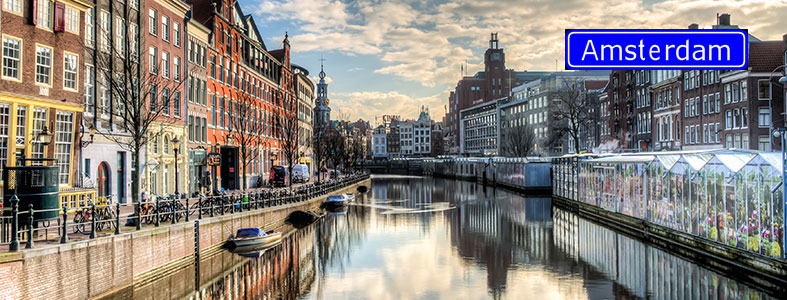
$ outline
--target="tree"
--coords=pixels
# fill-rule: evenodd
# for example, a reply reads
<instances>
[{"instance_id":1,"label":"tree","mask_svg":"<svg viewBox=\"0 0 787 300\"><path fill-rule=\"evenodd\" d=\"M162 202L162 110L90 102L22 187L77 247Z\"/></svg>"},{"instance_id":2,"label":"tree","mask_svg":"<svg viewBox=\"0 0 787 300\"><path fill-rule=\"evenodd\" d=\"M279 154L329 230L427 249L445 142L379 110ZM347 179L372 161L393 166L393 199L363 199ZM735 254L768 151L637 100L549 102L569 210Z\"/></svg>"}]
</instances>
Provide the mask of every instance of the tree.
<instances>
[{"instance_id":1,"label":"tree","mask_svg":"<svg viewBox=\"0 0 787 300\"><path fill-rule=\"evenodd\" d=\"M354 166L357 161L358 160L363 158L365 147L365 143L364 143L360 134L352 134L355 131L350 131L352 135L347 137L347 153L348 163Z\"/></svg>"},{"instance_id":2,"label":"tree","mask_svg":"<svg viewBox=\"0 0 787 300\"><path fill-rule=\"evenodd\" d=\"M132 154L131 162L132 166L132 201L138 201L141 177L140 160L142 152L149 141L154 140L162 134L161 127L155 130L154 121L166 121L174 103L178 104L175 108L179 109L181 96L179 91L184 81L175 79L182 78L182 74L170 71L169 66L165 69L159 68L158 64L145 66L140 59L139 50L139 37L130 35L127 28L125 44L117 45L114 41L110 33L103 33L104 38L98 38L98 48L92 55L97 81L96 87L100 89L101 104L99 109L95 102L87 103L88 108L94 107L93 117L85 120L97 126L96 132ZM107 123L99 123L101 115L109 117ZM166 71L172 79L161 76ZM106 124L105 128L101 128L100 124Z\"/></svg>"},{"instance_id":3,"label":"tree","mask_svg":"<svg viewBox=\"0 0 787 300\"><path fill-rule=\"evenodd\" d=\"M262 129L257 100L254 96L244 92L236 93L237 101L230 100L229 109L231 116L228 121L228 132L227 137L231 136L233 143L239 146L239 160L242 171L243 184L242 188L246 189L248 184L247 177L249 164L257 157L258 152L261 141Z\"/></svg>"},{"instance_id":4,"label":"tree","mask_svg":"<svg viewBox=\"0 0 787 300\"><path fill-rule=\"evenodd\" d=\"M293 167L299 156L298 149L298 121L296 115L290 112L288 112L282 116L278 116L276 120L278 123L281 153L283 155L288 167L288 174L292 174ZM292 179L290 176L289 186L292 187Z\"/></svg>"},{"instance_id":5,"label":"tree","mask_svg":"<svg viewBox=\"0 0 787 300\"><path fill-rule=\"evenodd\" d=\"M515 157L525 157L533 150L536 140L536 136L533 131L533 129L528 123L521 126L511 126L505 129L505 136L504 141L505 151L508 156Z\"/></svg>"},{"instance_id":6,"label":"tree","mask_svg":"<svg viewBox=\"0 0 787 300\"><path fill-rule=\"evenodd\" d=\"M589 97L585 85L585 81L581 79L566 79L561 84L561 88L555 92L554 98L550 104L551 119L549 123L551 128L550 132L549 143L551 145L562 142L566 136L572 139L575 153L579 153L580 149L580 141L583 132L596 125L599 121L599 117L596 109L588 109L598 107L598 97Z\"/></svg>"}]
</instances>

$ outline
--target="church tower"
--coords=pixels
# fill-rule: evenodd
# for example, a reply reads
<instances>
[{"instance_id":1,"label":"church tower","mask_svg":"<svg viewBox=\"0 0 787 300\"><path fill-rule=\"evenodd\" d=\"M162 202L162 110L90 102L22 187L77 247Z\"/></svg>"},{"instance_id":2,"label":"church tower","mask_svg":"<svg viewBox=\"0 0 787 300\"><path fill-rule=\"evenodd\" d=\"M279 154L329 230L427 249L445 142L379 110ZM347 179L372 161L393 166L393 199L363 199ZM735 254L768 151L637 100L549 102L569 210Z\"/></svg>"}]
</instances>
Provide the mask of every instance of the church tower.
<instances>
[{"instance_id":1,"label":"church tower","mask_svg":"<svg viewBox=\"0 0 787 300\"><path fill-rule=\"evenodd\" d=\"M486 100L492 100L506 96L508 96L508 91L511 87L506 87L506 77L505 54L502 48L500 47L497 33L491 33L489 44L489 48L485 52L484 59L486 80L488 88Z\"/></svg>"},{"instance_id":2,"label":"church tower","mask_svg":"<svg viewBox=\"0 0 787 300\"><path fill-rule=\"evenodd\" d=\"M327 97L327 84L325 81L325 74L322 62L321 63L321 70L319 74L320 81L317 85L317 96L315 106L315 122L314 126L317 130L321 131L329 125L330 121L330 112L331 110L329 106L330 101ZM321 61L325 61L322 58Z\"/></svg>"}]
</instances>

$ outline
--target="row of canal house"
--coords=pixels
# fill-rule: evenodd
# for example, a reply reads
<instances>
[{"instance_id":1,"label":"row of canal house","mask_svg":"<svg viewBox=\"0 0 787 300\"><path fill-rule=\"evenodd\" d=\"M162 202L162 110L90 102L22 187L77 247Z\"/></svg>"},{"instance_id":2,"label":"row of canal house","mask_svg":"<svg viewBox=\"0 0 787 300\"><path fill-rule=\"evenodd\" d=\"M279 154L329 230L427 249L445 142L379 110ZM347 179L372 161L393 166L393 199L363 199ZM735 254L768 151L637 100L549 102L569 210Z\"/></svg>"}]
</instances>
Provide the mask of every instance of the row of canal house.
<instances>
[{"instance_id":1,"label":"row of canal house","mask_svg":"<svg viewBox=\"0 0 787 300\"><path fill-rule=\"evenodd\" d=\"M282 158L276 155L280 148L276 124L296 113L294 82L289 56L289 44L286 35L280 50L268 50L252 17L244 14L236 0L136 0L124 1L102 0L3 0L0 28L3 42L2 75L0 82L0 165L17 165L21 157L55 158L59 171L58 181L63 204L71 207L84 204L87 197L110 196L124 204L132 200L132 177L135 171L142 172L140 191L157 194L201 192L211 188L238 189L243 187L242 180L252 183L272 164L282 164ZM133 99L141 99L147 112L156 112L137 166L129 146L132 134L127 127ZM207 154L214 151L221 154L222 164L212 175L207 165ZM241 151L237 136L258 132L262 137L244 145L247 151ZM41 141L42 132L53 137L48 145Z\"/></svg>"},{"instance_id":2,"label":"row of canal house","mask_svg":"<svg viewBox=\"0 0 787 300\"><path fill-rule=\"evenodd\" d=\"M611 73L606 93L600 100L605 111L601 116L601 143L607 148L634 151L689 150L731 148L769 151L781 149L779 139L771 141L770 128L784 127L784 88L777 82L783 74L780 67L787 63L787 35L780 41L763 41L749 34L749 62L747 70L618 70ZM721 14L711 29L738 29L738 25L731 25L729 14ZM689 29L699 29L699 25L691 24Z\"/></svg>"}]
</instances>

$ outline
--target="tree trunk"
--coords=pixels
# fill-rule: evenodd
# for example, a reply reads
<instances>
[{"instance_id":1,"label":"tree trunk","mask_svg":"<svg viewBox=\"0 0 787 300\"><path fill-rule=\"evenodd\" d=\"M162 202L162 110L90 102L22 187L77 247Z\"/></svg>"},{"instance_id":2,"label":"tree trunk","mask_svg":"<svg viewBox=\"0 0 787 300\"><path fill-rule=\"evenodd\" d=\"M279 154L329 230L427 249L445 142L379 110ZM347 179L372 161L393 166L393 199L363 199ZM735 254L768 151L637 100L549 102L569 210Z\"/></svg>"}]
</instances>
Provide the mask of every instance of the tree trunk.
<instances>
[{"instance_id":1,"label":"tree trunk","mask_svg":"<svg viewBox=\"0 0 787 300\"><path fill-rule=\"evenodd\" d=\"M139 161L140 157L140 150L134 150L134 156L132 159L132 166L133 164L131 178L132 180L131 185L132 199L132 203L137 203L140 201L139 196L140 196L139 192L140 182L140 173L141 173Z\"/></svg>"}]
</instances>

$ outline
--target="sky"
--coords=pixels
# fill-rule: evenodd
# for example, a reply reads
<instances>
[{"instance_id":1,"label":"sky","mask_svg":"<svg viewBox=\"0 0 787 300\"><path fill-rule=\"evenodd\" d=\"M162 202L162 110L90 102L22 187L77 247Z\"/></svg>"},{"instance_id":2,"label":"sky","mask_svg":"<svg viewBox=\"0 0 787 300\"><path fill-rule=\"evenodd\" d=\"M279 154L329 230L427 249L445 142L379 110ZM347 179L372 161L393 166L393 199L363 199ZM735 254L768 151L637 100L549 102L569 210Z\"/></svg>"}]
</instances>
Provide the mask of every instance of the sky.
<instances>
[{"instance_id":1,"label":"sky","mask_svg":"<svg viewBox=\"0 0 787 300\"><path fill-rule=\"evenodd\" d=\"M468 76L482 70L483 56L491 32L498 32L501 47L505 50L507 67L520 71L556 71L556 66L564 67L564 29L599 28L659 28L682 29L694 22L707 29L716 23L716 13L731 13L731 23L738 25L762 40L780 40L787 31L787 0L734 0L724 1L702 0L495 0L443 1L439 0L357 1L312 0L239 0L246 14L253 14L269 50L280 48L286 31L289 35L292 62L307 68L316 84L322 56L327 79L332 119L356 120L362 118L375 124L375 118L384 115L398 115L406 119L416 119L422 106L428 108L433 119L440 121L444 115L449 93L461 77L460 65L466 64Z\"/></svg>"}]
</instances>

